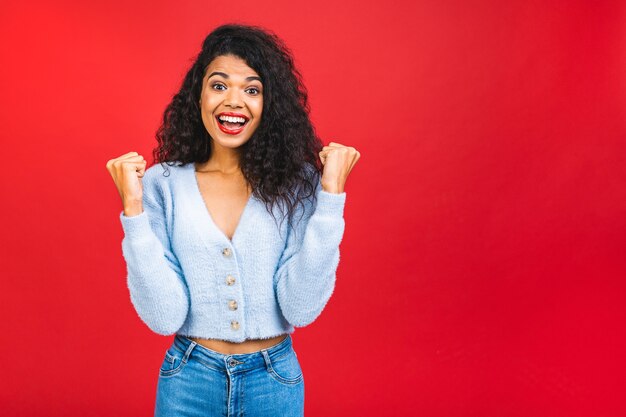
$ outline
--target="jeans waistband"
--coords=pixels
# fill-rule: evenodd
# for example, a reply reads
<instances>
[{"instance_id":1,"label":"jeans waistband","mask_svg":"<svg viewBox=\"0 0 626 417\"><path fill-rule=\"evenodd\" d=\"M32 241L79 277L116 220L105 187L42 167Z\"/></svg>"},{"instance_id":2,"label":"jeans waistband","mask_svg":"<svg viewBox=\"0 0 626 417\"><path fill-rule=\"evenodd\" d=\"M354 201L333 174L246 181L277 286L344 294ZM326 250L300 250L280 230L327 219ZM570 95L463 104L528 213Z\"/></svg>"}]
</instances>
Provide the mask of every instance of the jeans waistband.
<instances>
[{"instance_id":1,"label":"jeans waistband","mask_svg":"<svg viewBox=\"0 0 626 417\"><path fill-rule=\"evenodd\" d=\"M208 366L222 370L227 370L232 373L268 366L273 360L280 357L288 352L292 347L292 339L291 334L287 334L287 337L276 345L255 352L239 354L223 354L212 350L196 343L196 342L185 336L177 334L174 339L173 346L184 354L185 358L192 358L200 361Z\"/></svg>"}]
</instances>

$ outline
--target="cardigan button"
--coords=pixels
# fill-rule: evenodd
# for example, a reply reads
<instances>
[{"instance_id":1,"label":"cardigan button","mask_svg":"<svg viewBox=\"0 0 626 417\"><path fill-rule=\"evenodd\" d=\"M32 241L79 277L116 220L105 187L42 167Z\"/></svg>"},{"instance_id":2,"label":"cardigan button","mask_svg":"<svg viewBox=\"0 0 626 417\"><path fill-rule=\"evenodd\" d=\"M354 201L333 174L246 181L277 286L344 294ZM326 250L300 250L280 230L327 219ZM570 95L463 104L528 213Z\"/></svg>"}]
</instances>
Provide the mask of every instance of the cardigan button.
<instances>
[{"instance_id":1,"label":"cardigan button","mask_svg":"<svg viewBox=\"0 0 626 417\"><path fill-rule=\"evenodd\" d=\"M232 253L231 249L229 248L225 248L222 250L222 254L226 257L230 257Z\"/></svg>"},{"instance_id":2,"label":"cardigan button","mask_svg":"<svg viewBox=\"0 0 626 417\"><path fill-rule=\"evenodd\" d=\"M226 282L229 286L234 284L235 283L235 279L232 275L228 275L226 279Z\"/></svg>"},{"instance_id":3,"label":"cardigan button","mask_svg":"<svg viewBox=\"0 0 626 417\"><path fill-rule=\"evenodd\" d=\"M240 327L238 322L236 321L231 321L231 328L234 330L238 330L239 328Z\"/></svg>"},{"instance_id":4,"label":"cardigan button","mask_svg":"<svg viewBox=\"0 0 626 417\"><path fill-rule=\"evenodd\" d=\"M232 310L236 310L237 308L237 302L234 300L230 300L229 303L229 309Z\"/></svg>"}]
</instances>

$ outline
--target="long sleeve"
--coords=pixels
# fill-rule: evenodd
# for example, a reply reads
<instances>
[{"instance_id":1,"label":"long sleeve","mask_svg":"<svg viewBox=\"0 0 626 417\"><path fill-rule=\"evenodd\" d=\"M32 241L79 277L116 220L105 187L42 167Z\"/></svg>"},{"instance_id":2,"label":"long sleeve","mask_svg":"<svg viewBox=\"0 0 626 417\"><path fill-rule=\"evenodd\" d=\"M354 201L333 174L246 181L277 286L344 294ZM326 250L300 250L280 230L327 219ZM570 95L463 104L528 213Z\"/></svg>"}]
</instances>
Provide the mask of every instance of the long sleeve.
<instances>
[{"instance_id":1,"label":"long sleeve","mask_svg":"<svg viewBox=\"0 0 626 417\"><path fill-rule=\"evenodd\" d=\"M131 301L140 318L153 331L162 335L171 335L181 328L189 312L189 290L185 282L180 264L172 251L164 214L164 198L149 175L144 177L143 213L128 217L121 211L120 218L125 235L122 241L122 250L127 266L127 280Z\"/></svg>"},{"instance_id":2,"label":"long sleeve","mask_svg":"<svg viewBox=\"0 0 626 417\"><path fill-rule=\"evenodd\" d=\"M343 236L345 225L343 215L346 193L337 194L324 191L319 180L316 187L317 202L314 208L311 204L306 205L302 219L298 212L293 220L296 226L289 230L286 246L278 265L276 274L277 298L282 312L287 321L297 327L303 327L313 322L322 312L334 290L336 277L336 271L339 261L339 245Z\"/></svg>"}]
</instances>

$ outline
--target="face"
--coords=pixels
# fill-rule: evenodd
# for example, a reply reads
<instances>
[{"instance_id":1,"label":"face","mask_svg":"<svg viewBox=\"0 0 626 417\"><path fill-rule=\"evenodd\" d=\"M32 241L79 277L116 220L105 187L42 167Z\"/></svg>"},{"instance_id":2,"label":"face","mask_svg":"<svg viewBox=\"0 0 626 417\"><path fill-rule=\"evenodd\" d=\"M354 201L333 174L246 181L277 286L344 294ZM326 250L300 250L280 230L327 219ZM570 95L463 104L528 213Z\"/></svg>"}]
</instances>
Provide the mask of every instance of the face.
<instances>
[{"instance_id":1,"label":"face","mask_svg":"<svg viewBox=\"0 0 626 417\"><path fill-rule=\"evenodd\" d=\"M236 148L246 143L260 124L263 105L263 85L258 74L240 58L230 55L223 55L217 57L210 63L205 72L200 100L202 121L213 141L213 145L231 148Z\"/></svg>"}]
</instances>

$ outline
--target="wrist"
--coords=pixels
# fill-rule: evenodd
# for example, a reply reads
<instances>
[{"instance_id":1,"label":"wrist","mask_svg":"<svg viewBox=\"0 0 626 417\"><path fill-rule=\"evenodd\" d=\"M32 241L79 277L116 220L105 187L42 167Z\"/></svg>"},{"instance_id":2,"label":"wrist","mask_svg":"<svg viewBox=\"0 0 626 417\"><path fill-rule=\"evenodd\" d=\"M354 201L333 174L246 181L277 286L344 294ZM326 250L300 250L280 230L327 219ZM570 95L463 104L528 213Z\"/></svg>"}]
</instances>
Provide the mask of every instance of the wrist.
<instances>
[{"instance_id":1,"label":"wrist","mask_svg":"<svg viewBox=\"0 0 626 417\"><path fill-rule=\"evenodd\" d=\"M338 184L333 184L323 183L322 181L322 190L329 193L340 194L344 192L344 187Z\"/></svg>"},{"instance_id":2,"label":"wrist","mask_svg":"<svg viewBox=\"0 0 626 417\"><path fill-rule=\"evenodd\" d=\"M124 204L124 210L123 208L124 216L129 217L141 214L143 211L143 207L142 202L131 202Z\"/></svg>"}]
</instances>

